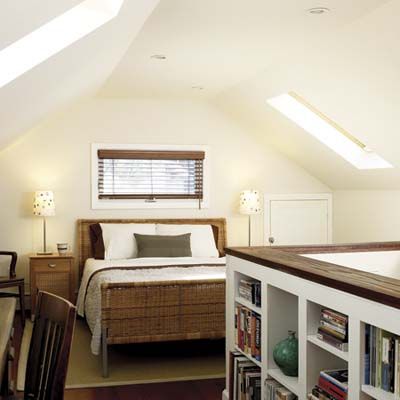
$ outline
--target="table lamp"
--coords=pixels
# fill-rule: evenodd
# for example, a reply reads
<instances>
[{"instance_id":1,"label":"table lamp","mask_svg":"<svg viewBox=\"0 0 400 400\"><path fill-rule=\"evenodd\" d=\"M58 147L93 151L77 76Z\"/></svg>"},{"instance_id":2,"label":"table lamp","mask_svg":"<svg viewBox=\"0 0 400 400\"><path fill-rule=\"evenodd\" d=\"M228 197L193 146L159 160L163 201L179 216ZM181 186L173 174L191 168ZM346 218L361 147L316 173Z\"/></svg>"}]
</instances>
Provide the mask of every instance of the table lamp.
<instances>
[{"instance_id":1,"label":"table lamp","mask_svg":"<svg viewBox=\"0 0 400 400\"><path fill-rule=\"evenodd\" d=\"M43 217L43 251L36 254L43 255L52 254L52 252L47 251L46 244L46 217L55 215L55 209L54 196L52 191L36 191L35 194L33 206L33 213L34 215Z\"/></svg>"},{"instance_id":2,"label":"table lamp","mask_svg":"<svg viewBox=\"0 0 400 400\"><path fill-rule=\"evenodd\" d=\"M261 211L260 193L256 190L243 190L240 194L239 210L240 214L247 215L249 216L249 231L248 235L249 241L249 246L251 246L251 216L254 214L259 214Z\"/></svg>"}]
</instances>

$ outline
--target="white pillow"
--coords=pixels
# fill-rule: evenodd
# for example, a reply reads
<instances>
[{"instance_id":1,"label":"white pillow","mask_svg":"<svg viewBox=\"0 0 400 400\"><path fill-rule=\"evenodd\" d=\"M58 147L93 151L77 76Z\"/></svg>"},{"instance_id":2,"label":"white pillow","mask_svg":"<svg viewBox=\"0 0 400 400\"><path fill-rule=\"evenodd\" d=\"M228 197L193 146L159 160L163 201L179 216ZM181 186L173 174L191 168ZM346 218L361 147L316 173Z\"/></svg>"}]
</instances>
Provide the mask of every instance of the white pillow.
<instances>
[{"instance_id":1,"label":"white pillow","mask_svg":"<svg viewBox=\"0 0 400 400\"><path fill-rule=\"evenodd\" d=\"M102 232L105 250L104 258L105 260L137 258L138 254L137 244L133 233L156 235L156 228L155 224L118 223L100 223Z\"/></svg>"},{"instance_id":2,"label":"white pillow","mask_svg":"<svg viewBox=\"0 0 400 400\"><path fill-rule=\"evenodd\" d=\"M156 231L157 235L178 235L187 233L191 233L191 245L192 257L219 257L219 253L216 247L213 233L211 225L190 225L168 224L156 224Z\"/></svg>"}]
</instances>

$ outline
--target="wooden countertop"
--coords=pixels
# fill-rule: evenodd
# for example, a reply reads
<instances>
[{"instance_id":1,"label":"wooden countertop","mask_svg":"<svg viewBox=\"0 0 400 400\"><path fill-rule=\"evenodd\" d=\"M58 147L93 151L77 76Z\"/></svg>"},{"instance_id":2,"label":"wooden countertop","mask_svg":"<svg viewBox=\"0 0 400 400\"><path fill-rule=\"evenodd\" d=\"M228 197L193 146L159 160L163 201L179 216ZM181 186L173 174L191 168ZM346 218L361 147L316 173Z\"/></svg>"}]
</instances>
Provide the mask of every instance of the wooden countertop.
<instances>
[{"instance_id":1,"label":"wooden countertop","mask_svg":"<svg viewBox=\"0 0 400 400\"><path fill-rule=\"evenodd\" d=\"M336 289L400 309L400 280L354 269L327 262L316 260L302 256L296 253L325 253L342 252L400 250L400 242L391 242L389 243L375 243L355 245L325 246L311 246L272 248L274 247L237 247L224 249L227 254L293 275Z\"/></svg>"}]
</instances>

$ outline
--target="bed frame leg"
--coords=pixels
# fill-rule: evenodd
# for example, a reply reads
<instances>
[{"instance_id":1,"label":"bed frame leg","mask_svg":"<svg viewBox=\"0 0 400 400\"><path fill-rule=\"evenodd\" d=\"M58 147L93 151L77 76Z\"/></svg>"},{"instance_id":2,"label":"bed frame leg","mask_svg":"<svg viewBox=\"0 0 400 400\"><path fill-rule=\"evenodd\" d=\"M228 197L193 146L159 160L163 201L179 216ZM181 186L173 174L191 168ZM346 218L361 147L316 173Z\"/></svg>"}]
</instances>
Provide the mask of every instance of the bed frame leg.
<instances>
[{"instance_id":1,"label":"bed frame leg","mask_svg":"<svg viewBox=\"0 0 400 400\"><path fill-rule=\"evenodd\" d=\"M107 328L102 328L102 361L103 377L106 378L109 376L108 363L108 356L107 337Z\"/></svg>"}]
</instances>

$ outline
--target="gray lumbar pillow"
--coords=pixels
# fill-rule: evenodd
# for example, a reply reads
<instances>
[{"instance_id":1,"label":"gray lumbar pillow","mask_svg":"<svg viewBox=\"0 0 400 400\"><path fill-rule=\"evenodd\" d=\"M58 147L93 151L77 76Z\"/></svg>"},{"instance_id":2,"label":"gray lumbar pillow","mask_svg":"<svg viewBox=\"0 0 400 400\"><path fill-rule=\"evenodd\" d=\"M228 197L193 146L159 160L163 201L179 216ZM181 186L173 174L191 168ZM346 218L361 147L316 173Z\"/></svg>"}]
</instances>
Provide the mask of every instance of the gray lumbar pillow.
<instances>
[{"instance_id":1,"label":"gray lumbar pillow","mask_svg":"<svg viewBox=\"0 0 400 400\"><path fill-rule=\"evenodd\" d=\"M139 258L154 257L192 257L190 242L191 233L177 235L150 235L133 233L137 244Z\"/></svg>"}]
</instances>

